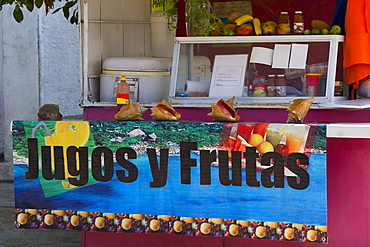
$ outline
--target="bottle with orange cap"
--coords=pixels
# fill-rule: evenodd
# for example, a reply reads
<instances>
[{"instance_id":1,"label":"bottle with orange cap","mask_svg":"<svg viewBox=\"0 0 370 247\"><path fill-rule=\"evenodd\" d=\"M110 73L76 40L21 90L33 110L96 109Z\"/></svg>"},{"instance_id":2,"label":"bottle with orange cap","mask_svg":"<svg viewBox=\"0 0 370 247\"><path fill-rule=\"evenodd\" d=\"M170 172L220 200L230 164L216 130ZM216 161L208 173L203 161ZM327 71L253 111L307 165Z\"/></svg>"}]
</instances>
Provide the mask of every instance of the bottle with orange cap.
<instances>
[{"instance_id":1,"label":"bottle with orange cap","mask_svg":"<svg viewBox=\"0 0 370 247\"><path fill-rule=\"evenodd\" d=\"M128 104L130 100L129 98L130 96L130 87L126 80L126 78L125 76L121 76L120 78L120 82L118 84L116 88L116 98L117 108L119 109L124 105Z\"/></svg>"}]
</instances>

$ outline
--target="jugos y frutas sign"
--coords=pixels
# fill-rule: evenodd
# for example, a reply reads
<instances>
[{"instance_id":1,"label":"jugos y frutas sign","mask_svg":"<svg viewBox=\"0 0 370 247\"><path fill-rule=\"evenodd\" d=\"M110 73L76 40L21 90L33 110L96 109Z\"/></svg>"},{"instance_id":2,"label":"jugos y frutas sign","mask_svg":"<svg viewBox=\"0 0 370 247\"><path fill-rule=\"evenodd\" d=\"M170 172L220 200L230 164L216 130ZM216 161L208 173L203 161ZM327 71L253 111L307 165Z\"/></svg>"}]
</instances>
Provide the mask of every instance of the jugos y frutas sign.
<instances>
[{"instance_id":1,"label":"jugos y frutas sign","mask_svg":"<svg viewBox=\"0 0 370 247\"><path fill-rule=\"evenodd\" d=\"M44 122L34 121L13 121L15 208L16 228L51 228L124 233L160 233L199 236L216 236L298 241L327 243L326 152L326 126L310 124L180 122L129 122L75 121Z\"/></svg>"},{"instance_id":2,"label":"jugos y frutas sign","mask_svg":"<svg viewBox=\"0 0 370 247\"><path fill-rule=\"evenodd\" d=\"M220 184L227 186L242 186L242 171L247 173L245 182L248 186L257 187L261 185L267 188L284 188L284 158L279 152L268 152L260 156L255 147L246 147L246 152L232 151L231 162L231 169L229 169L229 162L228 151L204 150L200 150L200 185L211 185L211 175L210 170L212 165L218 157L219 179ZM49 180L66 180L65 169L71 175L79 178L69 177L68 180L71 185L78 186L83 186L87 184L88 180L89 165L88 148L71 146L64 150L62 146L54 146L54 160L55 164L51 164L51 146L42 146L41 151L42 167L41 172L44 179ZM135 182L138 178L139 174L137 166L131 160L137 159L137 154L133 148L122 147L115 152L116 161L123 170L118 170L114 171L114 155L112 150L107 147L97 147L92 151L91 166L92 175L95 180L101 182L106 182L112 180L115 171L118 180L124 183L130 183ZM148 161L153 179L150 183L150 187L162 187L166 185L167 181L169 165L169 149L160 149L159 162L155 149L149 148L147 150ZM300 153L292 153L287 156L287 168L294 173L295 176L287 176L288 185L292 188L301 190L307 188L309 184L309 175L307 171L296 164L308 165L309 161L308 157L304 154ZM190 157L190 151L198 151L196 142L180 142L180 156L181 184L191 184L191 176L190 169L197 169L197 160ZM37 179L39 172L39 164L38 141L34 138L28 138L29 170L25 174L26 179ZM261 181L257 181L256 176L257 171L256 162L259 158L261 165L269 168L261 170ZM242 170L242 155L245 160L246 167ZM68 153L66 163L64 160L64 152ZM78 158L79 163L75 162ZM104 160L100 159L104 156Z\"/></svg>"}]
</instances>

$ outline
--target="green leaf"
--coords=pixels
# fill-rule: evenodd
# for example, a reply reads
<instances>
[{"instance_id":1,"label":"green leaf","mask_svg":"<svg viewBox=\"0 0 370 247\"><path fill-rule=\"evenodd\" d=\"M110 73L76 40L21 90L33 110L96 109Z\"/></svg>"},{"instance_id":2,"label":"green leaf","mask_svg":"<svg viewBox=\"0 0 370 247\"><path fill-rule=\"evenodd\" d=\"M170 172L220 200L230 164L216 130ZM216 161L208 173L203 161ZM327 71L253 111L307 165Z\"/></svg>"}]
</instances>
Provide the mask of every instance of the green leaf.
<instances>
[{"instance_id":1,"label":"green leaf","mask_svg":"<svg viewBox=\"0 0 370 247\"><path fill-rule=\"evenodd\" d=\"M59 12L62 8L58 8L51 13L53 14Z\"/></svg>"},{"instance_id":2,"label":"green leaf","mask_svg":"<svg viewBox=\"0 0 370 247\"><path fill-rule=\"evenodd\" d=\"M70 1L72 2L67 2L64 6L64 7L69 9L70 8L74 6L77 2L75 1Z\"/></svg>"},{"instance_id":3,"label":"green leaf","mask_svg":"<svg viewBox=\"0 0 370 247\"><path fill-rule=\"evenodd\" d=\"M32 0L27 0L26 5L27 10L31 12L33 11L34 7L34 1Z\"/></svg>"},{"instance_id":4,"label":"green leaf","mask_svg":"<svg viewBox=\"0 0 370 247\"><path fill-rule=\"evenodd\" d=\"M43 5L43 0L35 0L35 5L38 9L39 8Z\"/></svg>"},{"instance_id":5,"label":"green leaf","mask_svg":"<svg viewBox=\"0 0 370 247\"><path fill-rule=\"evenodd\" d=\"M77 24L78 22L78 18L77 18L73 16L70 18L70 23L73 24Z\"/></svg>"},{"instance_id":6,"label":"green leaf","mask_svg":"<svg viewBox=\"0 0 370 247\"><path fill-rule=\"evenodd\" d=\"M178 8L172 8L166 11L168 15L176 15L178 12Z\"/></svg>"},{"instance_id":7,"label":"green leaf","mask_svg":"<svg viewBox=\"0 0 370 247\"><path fill-rule=\"evenodd\" d=\"M67 19L69 19L69 8L66 8L65 6L61 9L63 9L64 17Z\"/></svg>"},{"instance_id":8,"label":"green leaf","mask_svg":"<svg viewBox=\"0 0 370 247\"><path fill-rule=\"evenodd\" d=\"M70 23L74 24L78 24L78 9L75 9L73 12L73 13L70 19Z\"/></svg>"},{"instance_id":9,"label":"green leaf","mask_svg":"<svg viewBox=\"0 0 370 247\"><path fill-rule=\"evenodd\" d=\"M22 22L24 17L23 14L22 10L18 7L20 6L16 6L13 12L13 16L15 20L19 23Z\"/></svg>"}]
</instances>

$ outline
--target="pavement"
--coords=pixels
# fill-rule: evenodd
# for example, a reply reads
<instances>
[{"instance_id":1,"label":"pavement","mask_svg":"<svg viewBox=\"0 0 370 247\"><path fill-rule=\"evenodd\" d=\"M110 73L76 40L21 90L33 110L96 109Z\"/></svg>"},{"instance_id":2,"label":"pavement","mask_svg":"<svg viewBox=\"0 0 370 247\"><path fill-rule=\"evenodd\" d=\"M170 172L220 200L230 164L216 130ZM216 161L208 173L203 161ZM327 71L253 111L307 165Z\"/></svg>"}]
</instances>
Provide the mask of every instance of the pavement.
<instances>
[{"instance_id":1,"label":"pavement","mask_svg":"<svg viewBox=\"0 0 370 247\"><path fill-rule=\"evenodd\" d=\"M47 246L60 247L76 247L81 246L81 231L50 229L16 229L14 226L14 186L13 182L0 182L0 247L41 247Z\"/></svg>"}]
</instances>

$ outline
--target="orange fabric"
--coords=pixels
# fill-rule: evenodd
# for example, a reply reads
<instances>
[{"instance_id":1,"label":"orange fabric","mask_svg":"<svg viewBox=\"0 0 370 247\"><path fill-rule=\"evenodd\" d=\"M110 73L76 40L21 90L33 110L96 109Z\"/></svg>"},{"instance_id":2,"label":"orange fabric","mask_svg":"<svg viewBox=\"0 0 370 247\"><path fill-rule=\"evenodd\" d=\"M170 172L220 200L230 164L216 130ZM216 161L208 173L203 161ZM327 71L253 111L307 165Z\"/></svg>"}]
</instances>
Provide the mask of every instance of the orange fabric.
<instances>
[{"instance_id":1,"label":"orange fabric","mask_svg":"<svg viewBox=\"0 0 370 247\"><path fill-rule=\"evenodd\" d=\"M343 65L346 70L346 84L353 84L353 88L358 88L359 84L359 81L370 75L370 8L370 0L348 0L345 22L345 28L346 34L344 52L344 60Z\"/></svg>"}]
</instances>

